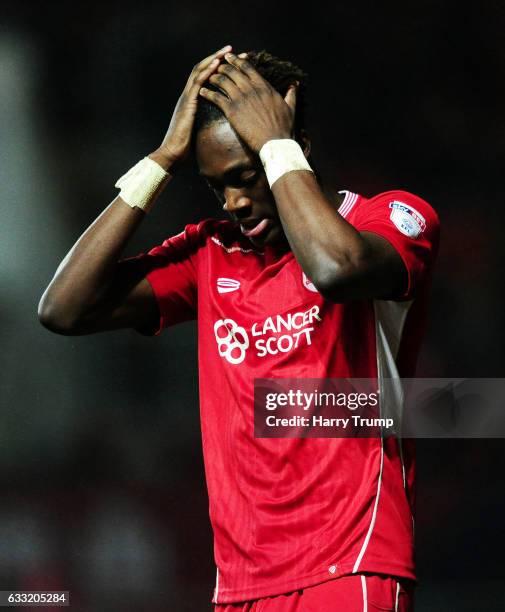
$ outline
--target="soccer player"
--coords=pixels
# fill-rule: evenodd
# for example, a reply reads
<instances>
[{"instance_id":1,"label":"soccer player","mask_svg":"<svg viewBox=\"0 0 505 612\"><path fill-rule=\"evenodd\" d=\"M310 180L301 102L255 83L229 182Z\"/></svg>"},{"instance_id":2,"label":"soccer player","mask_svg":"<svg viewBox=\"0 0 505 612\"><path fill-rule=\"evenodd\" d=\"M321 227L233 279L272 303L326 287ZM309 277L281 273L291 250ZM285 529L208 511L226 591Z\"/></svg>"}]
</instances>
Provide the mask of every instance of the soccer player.
<instances>
[{"instance_id":1,"label":"soccer player","mask_svg":"<svg viewBox=\"0 0 505 612\"><path fill-rule=\"evenodd\" d=\"M61 263L38 305L41 323L56 333L78 335L128 327L148 335L159 335L165 327L194 318L198 323L202 439L217 571L213 600L217 611L313 611L411 610L416 577L413 558L414 452L411 444L393 437L346 438L255 438L253 424L254 378L371 378L381 386L385 379L413 375L424 325L431 272L437 249L439 221L435 212L423 199L404 191L390 191L368 198L346 190L336 202L325 197L310 160L310 141L304 125L305 74L297 67L261 51L236 55L228 45L195 66L180 98L161 146L117 181L121 193L87 229ZM137 257L120 258L123 250L159 194L193 150L199 170L232 220L206 219Z\"/></svg>"}]
</instances>

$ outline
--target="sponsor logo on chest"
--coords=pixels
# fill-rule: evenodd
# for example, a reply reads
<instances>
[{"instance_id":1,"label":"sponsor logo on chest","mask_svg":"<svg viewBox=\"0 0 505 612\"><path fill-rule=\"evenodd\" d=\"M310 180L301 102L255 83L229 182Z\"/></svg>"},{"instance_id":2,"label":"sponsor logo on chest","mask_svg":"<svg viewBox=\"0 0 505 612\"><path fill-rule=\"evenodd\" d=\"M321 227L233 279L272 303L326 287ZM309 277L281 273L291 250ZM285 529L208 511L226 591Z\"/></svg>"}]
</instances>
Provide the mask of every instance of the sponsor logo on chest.
<instances>
[{"instance_id":1,"label":"sponsor logo on chest","mask_svg":"<svg viewBox=\"0 0 505 612\"><path fill-rule=\"evenodd\" d=\"M252 348L257 357L262 358L292 351L311 345L313 333L316 325L322 321L319 312L319 307L315 305L304 311L275 315L258 322L252 323L249 335L245 328L232 319L218 319L214 325L214 332L220 356L235 365L244 361L247 351Z\"/></svg>"}]
</instances>

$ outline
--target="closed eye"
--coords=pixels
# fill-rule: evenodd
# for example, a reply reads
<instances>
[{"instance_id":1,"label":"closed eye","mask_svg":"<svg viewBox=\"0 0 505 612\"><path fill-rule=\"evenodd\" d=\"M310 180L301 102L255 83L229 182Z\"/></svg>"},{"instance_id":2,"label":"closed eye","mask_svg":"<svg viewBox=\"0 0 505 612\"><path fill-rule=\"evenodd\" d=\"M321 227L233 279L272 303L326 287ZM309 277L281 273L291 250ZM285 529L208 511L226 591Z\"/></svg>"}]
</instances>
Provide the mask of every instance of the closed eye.
<instances>
[{"instance_id":1,"label":"closed eye","mask_svg":"<svg viewBox=\"0 0 505 612\"><path fill-rule=\"evenodd\" d=\"M246 185L250 185L255 183L258 177L258 173L257 172L253 172L253 173L247 176L245 176L241 177L241 180L242 184Z\"/></svg>"},{"instance_id":2,"label":"closed eye","mask_svg":"<svg viewBox=\"0 0 505 612\"><path fill-rule=\"evenodd\" d=\"M255 171L247 173L245 172L235 177L229 177L228 182L227 180L229 186L234 188L238 188L247 187L255 184L258 178L258 173Z\"/></svg>"}]
</instances>

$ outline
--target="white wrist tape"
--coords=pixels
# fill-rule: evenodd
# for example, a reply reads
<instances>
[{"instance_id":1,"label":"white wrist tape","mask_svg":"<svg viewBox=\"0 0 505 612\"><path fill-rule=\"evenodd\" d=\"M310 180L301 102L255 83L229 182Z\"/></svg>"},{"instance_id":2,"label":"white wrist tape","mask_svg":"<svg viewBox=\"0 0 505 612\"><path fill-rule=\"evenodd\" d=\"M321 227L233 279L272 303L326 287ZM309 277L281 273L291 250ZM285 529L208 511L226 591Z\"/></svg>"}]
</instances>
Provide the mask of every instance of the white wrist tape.
<instances>
[{"instance_id":1,"label":"white wrist tape","mask_svg":"<svg viewBox=\"0 0 505 612\"><path fill-rule=\"evenodd\" d=\"M154 203L156 197L171 177L158 163L148 157L144 157L124 175L117 180L115 187L120 188L120 196L129 206L141 208L146 214Z\"/></svg>"},{"instance_id":2,"label":"white wrist tape","mask_svg":"<svg viewBox=\"0 0 505 612\"><path fill-rule=\"evenodd\" d=\"M305 170L313 172L305 157L300 145L294 140L290 139L280 139L276 140L270 140L263 145L259 153L270 187L283 175L288 172L299 170Z\"/></svg>"}]
</instances>

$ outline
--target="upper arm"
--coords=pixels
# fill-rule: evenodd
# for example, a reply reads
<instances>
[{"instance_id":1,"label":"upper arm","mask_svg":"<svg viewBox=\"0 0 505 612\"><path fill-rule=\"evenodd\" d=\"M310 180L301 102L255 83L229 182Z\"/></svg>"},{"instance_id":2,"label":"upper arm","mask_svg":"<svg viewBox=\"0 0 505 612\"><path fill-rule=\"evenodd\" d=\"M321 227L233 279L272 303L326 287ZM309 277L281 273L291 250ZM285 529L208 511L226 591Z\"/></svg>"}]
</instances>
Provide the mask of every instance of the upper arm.
<instances>
[{"instance_id":1,"label":"upper arm","mask_svg":"<svg viewBox=\"0 0 505 612\"><path fill-rule=\"evenodd\" d=\"M390 242L381 235L370 232L362 231L361 235L366 244L365 251L367 255L363 273L366 278L366 282L362 284L367 287L366 291L373 297L379 299L387 299L402 295L406 292L408 285L408 273L403 260L398 252Z\"/></svg>"},{"instance_id":2,"label":"upper arm","mask_svg":"<svg viewBox=\"0 0 505 612\"><path fill-rule=\"evenodd\" d=\"M196 226L188 225L183 232L165 240L162 244L140 254L118 260L112 284L96 304L72 329L72 334L85 334L122 328L132 328L144 335L159 335L164 327L195 318L196 314L197 278L195 260L198 247Z\"/></svg>"},{"instance_id":3,"label":"upper arm","mask_svg":"<svg viewBox=\"0 0 505 612\"><path fill-rule=\"evenodd\" d=\"M118 263L113 281L108 290L91 311L86 314L71 331L71 335L80 335L124 328L134 328L144 333L144 330L156 329L159 321L159 308L152 288L146 276L136 265L132 265L126 260Z\"/></svg>"},{"instance_id":4,"label":"upper arm","mask_svg":"<svg viewBox=\"0 0 505 612\"><path fill-rule=\"evenodd\" d=\"M394 249L397 264L401 260L406 276L402 286L397 286L389 299L408 300L413 299L421 286L425 284L431 273L438 249L440 225L438 216L432 207L421 198L405 191L389 191L366 201L356 215L356 227L362 234L367 233L367 238L373 234L381 238L383 243L393 256ZM394 274L398 267L389 255L387 269L380 273L381 280L387 284L387 278L383 275L390 273Z\"/></svg>"},{"instance_id":5,"label":"upper arm","mask_svg":"<svg viewBox=\"0 0 505 612\"><path fill-rule=\"evenodd\" d=\"M346 301L350 299L378 299L409 300L414 298L420 286L425 282L429 275L438 249L439 231L439 220L435 212L428 203L414 195L403 191L391 191L361 202L350 222L359 233L362 240L362 246L343 276L327 297L336 301Z\"/></svg>"}]
</instances>

